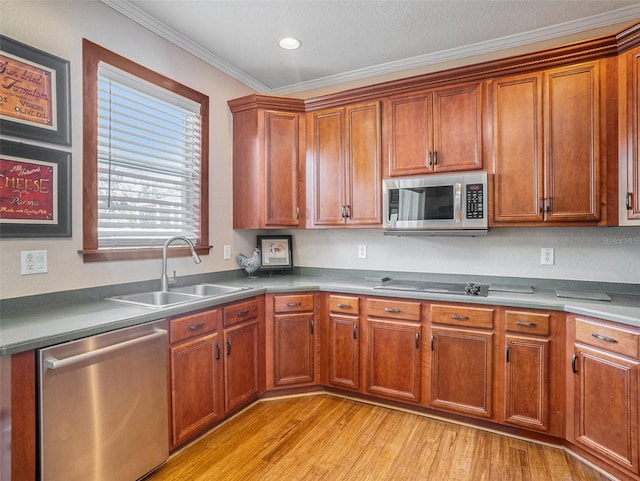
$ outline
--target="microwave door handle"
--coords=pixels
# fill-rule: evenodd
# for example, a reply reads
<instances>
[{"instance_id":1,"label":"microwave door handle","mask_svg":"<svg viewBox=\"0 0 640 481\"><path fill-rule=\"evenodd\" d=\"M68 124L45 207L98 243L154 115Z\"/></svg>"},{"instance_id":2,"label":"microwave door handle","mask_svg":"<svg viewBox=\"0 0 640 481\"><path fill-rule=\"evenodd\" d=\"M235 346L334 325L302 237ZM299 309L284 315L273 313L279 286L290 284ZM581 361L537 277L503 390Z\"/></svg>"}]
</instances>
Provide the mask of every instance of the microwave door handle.
<instances>
[{"instance_id":1,"label":"microwave door handle","mask_svg":"<svg viewBox=\"0 0 640 481\"><path fill-rule=\"evenodd\" d=\"M457 224L462 222L462 183L454 183L454 219Z\"/></svg>"}]
</instances>

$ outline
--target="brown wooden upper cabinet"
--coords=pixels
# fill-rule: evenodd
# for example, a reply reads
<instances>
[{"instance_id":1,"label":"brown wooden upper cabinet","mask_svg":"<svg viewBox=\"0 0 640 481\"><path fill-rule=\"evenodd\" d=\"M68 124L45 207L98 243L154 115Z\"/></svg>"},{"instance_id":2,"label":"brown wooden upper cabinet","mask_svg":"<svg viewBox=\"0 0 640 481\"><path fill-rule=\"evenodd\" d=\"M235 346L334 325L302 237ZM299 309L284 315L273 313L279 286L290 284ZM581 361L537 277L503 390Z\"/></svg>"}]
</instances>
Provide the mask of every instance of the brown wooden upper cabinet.
<instances>
[{"instance_id":1,"label":"brown wooden upper cabinet","mask_svg":"<svg viewBox=\"0 0 640 481\"><path fill-rule=\"evenodd\" d=\"M623 207L626 212L626 220L640 221L640 78L640 48L636 48L619 57L619 71L621 86L620 97L620 134L621 140L620 145L621 157L624 161L624 153L626 153L626 165L619 165L626 180L621 187L621 192Z\"/></svg>"},{"instance_id":2,"label":"brown wooden upper cabinet","mask_svg":"<svg viewBox=\"0 0 640 481\"><path fill-rule=\"evenodd\" d=\"M548 222L598 222L601 216L600 195L600 63L596 61L535 73L516 75L495 80L492 84L493 106L494 193L493 224L510 223L534 224Z\"/></svg>"},{"instance_id":3,"label":"brown wooden upper cabinet","mask_svg":"<svg viewBox=\"0 0 640 481\"><path fill-rule=\"evenodd\" d=\"M304 227L305 200L304 173L305 166L304 145L304 104L303 100L253 95L228 101L233 117L233 229L282 228Z\"/></svg>"},{"instance_id":4,"label":"brown wooden upper cabinet","mask_svg":"<svg viewBox=\"0 0 640 481\"><path fill-rule=\"evenodd\" d=\"M309 213L307 220L307 227L354 226L375 226L381 224L381 162L380 158L381 138L381 118L379 101L352 104L344 107L319 110L307 113L307 138L308 154L307 181Z\"/></svg>"},{"instance_id":5,"label":"brown wooden upper cabinet","mask_svg":"<svg viewBox=\"0 0 640 481\"><path fill-rule=\"evenodd\" d=\"M482 143L483 128L482 117L482 82L475 82L437 89L392 96L388 100L386 111L386 119L388 143L388 163L385 175L391 177L455 171L481 169L483 165L482 156L483 152Z\"/></svg>"}]
</instances>

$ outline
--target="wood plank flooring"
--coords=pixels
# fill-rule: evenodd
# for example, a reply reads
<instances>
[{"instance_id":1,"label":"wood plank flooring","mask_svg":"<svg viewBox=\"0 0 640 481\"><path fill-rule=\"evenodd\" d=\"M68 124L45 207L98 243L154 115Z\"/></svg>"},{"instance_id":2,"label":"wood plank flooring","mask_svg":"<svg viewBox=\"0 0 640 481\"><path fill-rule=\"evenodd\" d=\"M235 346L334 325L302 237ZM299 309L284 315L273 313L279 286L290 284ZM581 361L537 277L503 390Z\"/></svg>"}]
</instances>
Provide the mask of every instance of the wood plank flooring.
<instances>
[{"instance_id":1,"label":"wood plank flooring","mask_svg":"<svg viewBox=\"0 0 640 481\"><path fill-rule=\"evenodd\" d=\"M268 481L312 480L333 481L418 481L603 481L609 479L558 449L417 415L323 394L259 402L172 456L166 464L148 477L144 481L249 481L253 480Z\"/></svg>"}]
</instances>

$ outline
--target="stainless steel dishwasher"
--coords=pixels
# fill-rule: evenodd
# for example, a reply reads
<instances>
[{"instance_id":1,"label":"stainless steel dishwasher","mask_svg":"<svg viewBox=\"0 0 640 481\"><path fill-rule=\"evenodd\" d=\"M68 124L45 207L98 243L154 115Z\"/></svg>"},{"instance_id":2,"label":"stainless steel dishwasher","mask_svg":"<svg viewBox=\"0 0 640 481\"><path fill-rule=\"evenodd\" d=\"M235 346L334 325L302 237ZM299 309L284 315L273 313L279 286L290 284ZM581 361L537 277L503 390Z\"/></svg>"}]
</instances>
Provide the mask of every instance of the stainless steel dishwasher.
<instances>
[{"instance_id":1,"label":"stainless steel dishwasher","mask_svg":"<svg viewBox=\"0 0 640 481\"><path fill-rule=\"evenodd\" d=\"M168 456L168 434L166 332L163 321L159 321L103 334L39 350L40 388L39 404L40 426L40 480L47 481L135 481L164 462Z\"/></svg>"}]
</instances>

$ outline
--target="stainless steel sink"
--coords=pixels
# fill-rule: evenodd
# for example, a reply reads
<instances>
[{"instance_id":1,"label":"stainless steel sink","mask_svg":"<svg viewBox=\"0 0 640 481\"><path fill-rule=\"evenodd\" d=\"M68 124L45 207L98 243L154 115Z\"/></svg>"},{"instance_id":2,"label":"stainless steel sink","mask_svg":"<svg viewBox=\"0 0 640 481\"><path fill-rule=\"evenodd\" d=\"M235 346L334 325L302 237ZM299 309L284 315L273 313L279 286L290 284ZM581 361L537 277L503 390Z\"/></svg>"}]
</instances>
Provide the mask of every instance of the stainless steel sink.
<instances>
[{"instance_id":1,"label":"stainless steel sink","mask_svg":"<svg viewBox=\"0 0 640 481\"><path fill-rule=\"evenodd\" d=\"M152 292L147 292L110 297L108 300L132 304L158 308L167 307L190 302L202 299L202 297L186 293L173 292L169 291L156 291Z\"/></svg>"},{"instance_id":2,"label":"stainless steel sink","mask_svg":"<svg viewBox=\"0 0 640 481\"><path fill-rule=\"evenodd\" d=\"M154 308L163 308L196 301L206 298L212 298L244 290L250 289L250 287L241 287L212 284L199 284L178 288L167 291L158 291L130 294L110 297L108 300Z\"/></svg>"},{"instance_id":3,"label":"stainless steel sink","mask_svg":"<svg viewBox=\"0 0 640 481\"><path fill-rule=\"evenodd\" d=\"M108 300L112 301L123 302L129 304L136 304L140 306L155 307L167 307L190 302L196 301L203 298L200 296L178 292L173 292L156 291L152 292L142 292L135 294L127 294L120 296L109 297Z\"/></svg>"},{"instance_id":4,"label":"stainless steel sink","mask_svg":"<svg viewBox=\"0 0 640 481\"><path fill-rule=\"evenodd\" d=\"M248 287L242 287L213 284L199 284L195 285L171 289L171 292L182 293L205 297L214 297L228 294L244 290L251 289Z\"/></svg>"}]
</instances>

